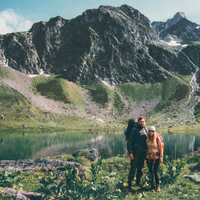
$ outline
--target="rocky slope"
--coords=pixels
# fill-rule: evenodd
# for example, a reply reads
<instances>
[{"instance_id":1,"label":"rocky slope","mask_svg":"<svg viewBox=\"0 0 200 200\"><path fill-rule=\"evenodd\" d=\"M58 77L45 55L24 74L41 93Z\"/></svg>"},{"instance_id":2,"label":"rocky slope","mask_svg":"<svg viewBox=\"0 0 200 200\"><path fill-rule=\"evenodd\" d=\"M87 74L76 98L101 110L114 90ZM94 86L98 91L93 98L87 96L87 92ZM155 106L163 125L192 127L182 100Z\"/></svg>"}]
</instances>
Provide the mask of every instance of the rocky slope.
<instances>
[{"instance_id":1,"label":"rocky slope","mask_svg":"<svg viewBox=\"0 0 200 200\"><path fill-rule=\"evenodd\" d=\"M81 15L71 20L66 20L60 17L53 18L46 22L35 23L29 32L8 34L0 37L0 47L3 51L9 65L14 68L27 73L39 73L41 69L47 73L53 73L60 74L67 79L73 81L79 81L83 83L90 83L99 80L105 80L112 84L117 84L130 81L143 82L154 82L164 80L171 76L168 72L153 59L149 53L147 44L157 40L158 36L151 27L149 19L142 14L137 10L125 5L120 6L122 7L101 6L97 9L87 10Z\"/></svg>"},{"instance_id":2,"label":"rocky slope","mask_svg":"<svg viewBox=\"0 0 200 200\"><path fill-rule=\"evenodd\" d=\"M177 12L171 19L169 19L165 22L154 22L153 21L152 26L157 32L162 39L168 40L171 38L175 39L180 42L186 43L194 41L198 41L200 38L200 25L197 24L192 22L186 18L185 14L181 12Z\"/></svg>"},{"instance_id":3,"label":"rocky slope","mask_svg":"<svg viewBox=\"0 0 200 200\"><path fill-rule=\"evenodd\" d=\"M161 37L172 34L181 39L188 35L182 30L175 33L169 32L174 26L177 29L180 22L185 30L194 25L194 23L188 21L183 14L179 13L165 23L153 23L154 31L151 27L149 19L137 10L127 5L122 5L121 7L101 6L97 9L86 10L82 15L70 20L63 19L62 17L56 17L51 19L47 22L39 22L34 24L29 32L17 33L13 33L0 36L0 41L1 57L5 59L8 65L16 69L26 73L39 73L41 72L58 74L71 81L80 82L86 84L100 80L104 80L112 84L118 84L128 82L160 82L172 76L174 72L188 75L195 71L194 66L185 53L183 54L181 48L178 52L166 50L166 45L160 45L156 31L159 32ZM196 36L192 39L199 39Z\"/></svg>"},{"instance_id":4,"label":"rocky slope","mask_svg":"<svg viewBox=\"0 0 200 200\"><path fill-rule=\"evenodd\" d=\"M15 69L28 74L37 74L42 73L51 74L55 74L70 81L78 83L80 87L87 85L86 89L89 95L83 97L87 109L82 111L88 113L94 116L103 108L102 112L113 115L113 109L117 109L119 113L138 113L151 111L158 107L162 108L167 105L171 105L172 101L179 101L176 105L180 105L179 100L186 100L197 93L191 88L199 82L199 43L189 43L186 45L172 45L159 39L164 39L169 36L183 42L197 40L198 32L197 25L189 21L182 13L178 13L171 19L166 22L154 22L151 27L149 19L137 10L127 5L123 5L119 7L101 6L96 9L87 10L79 16L71 20L67 20L59 16L51 19L47 22L36 22L28 32L13 33L4 35L0 35L0 58L1 62ZM47 91L49 82L42 85L44 91L38 91L43 95L52 96L51 91ZM8 80L4 83L18 91L17 85L13 84L13 80ZM71 107L65 103L55 103L63 107ZM63 80L54 80L50 83L59 83L62 85ZM25 94L21 92L24 96L30 97L32 91ZM128 82L137 83L123 86ZM146 99L149 94L154 99ZM144 92L141 96L139 89ZM105 85L109 87L111 89L105 89ZM195 32L191 27L196 27ZM187 114L189 106L185 111ZM99 99L101 104L99 109ZM186 102L183 107L187 107ZM102 104L101 100L106 102ZM43 106L40 103L38 107ZM121 92L119 88L123 88ZM88 102L87 98L91 98ZM175 31L170 31L174 28Z\"/></svg>"}]
</instances>

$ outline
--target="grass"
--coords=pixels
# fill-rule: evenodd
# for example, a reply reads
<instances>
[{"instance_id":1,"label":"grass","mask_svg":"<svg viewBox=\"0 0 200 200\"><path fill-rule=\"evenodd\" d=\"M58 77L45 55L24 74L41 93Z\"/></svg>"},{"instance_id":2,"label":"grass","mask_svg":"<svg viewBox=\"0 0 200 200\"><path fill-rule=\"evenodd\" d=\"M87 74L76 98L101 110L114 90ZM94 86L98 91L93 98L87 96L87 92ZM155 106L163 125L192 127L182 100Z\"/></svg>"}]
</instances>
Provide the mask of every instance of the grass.
<instances>
[{"instance_id":1,"label":"grass","mask_svg":"<svg viewBox=\"0 0 200 200\"><path fill-rule=\"evenodd\" d=\"M129 167L129 161L126 157L122 157L118 156L102 160L100 165L96 165L96 168L93 167L93 171L90 171L90 167L95 163L85 160L86 165L84 167L86 174L86 180L82 183L84 184L76 186L75 184L73 188L77 192L84 192L78 187L83 187L87 184L91 184L96 190L87 191L96 194L95 191L98 190L99 192L111 194L113 193L113 199L126 200L139 200L137 199L152 200L167 200L165 199L174 200L179 200L183 199L190 200L199 200L199 184L195 183L183 176L194 173L194 166L198 165L199 161L199 152L197 152L192 155L188 155L181 159L176 160L167 162L164 163L161 168L161 180L162 180L160 193L156 193L148 189L149 187L146 181L145 176L148 172L147 168L145 165L143 180L146 184L143 193L133 183L133 188L134 194L130 197L126 196L127 186L127 178ZM38 171L34 172L29 172L7 173L2 173L1 180L1 192L5 186L14 187L19 190L22 189L28 191L39 191L43 188L42 184L47 184L44 186L52 188L52 192L57 187L61 187L61 179L52 175L52 172L46 172L48 173ZM68 155L67 156L55 157L55 159L74 160L78 161L78 159ZM77 184L81 182L78 179L72 183ZM99 189L98 187L105 185L104 190ZM115 194L120 196L114 198ZM171 164L174 168L170 168ZM92 183L94 180L94 184ZM47 181L40 181L45 180Z\"/></svg>"},{"instance_id":2,"label":"grass","mask_svg":"<svg viewBox=\"0 0 200 200\"><path fill-rule=\"evenodd\" d=\"M113 105L114 109L117 113L122 114L124 109L125 105L123 98L120 94L119 92L115 91L113 94Z\"/></svg>"},{"instance_id":3,"label":"grass","mask_svg":"<svg viewBox=\"0 0 200 200\"><path fill-rule=\"evenodd\" d=\"M195 106L194 111L195 118L199 121L200 119L200 103L199 103Z\"/></svg>"},{"instance_id":4,"label":"grass","mask_svg":"<svg viewBox=\"0 0 200 200\"><path fill-rule=\"evenodd\" d=\"M70 117L57 115L49 114L48 118L46 114L41 114L41 115L34 119L15 119L1 120L0 123L1 128L0 129L0 133L2 129L3 130L7 130L9 132L21 132L23 131L33 133L51 132L58 131L74 131L78 132L84 130L82 131L87 131L94 127L98 129L99 127L101 130L101 126L92 121L88 120L84 118L76 117Z\"/></svg>"},{"instance_id":5,"label":"grass","mask_svg":"<svg viewBox=\"0 0 200 200\"><path fill-rule=\"evenodd\" d=\"M174 101L176 102L187 97L189 94L190 88L185 82L175 78L171 78L171 79L164 81L162 85L162 101L161 101L159 106L162 107L168 105L169 105Z\"/></svg>"},{"instance_id":6,"label":"grass","mask_svg":"<svg viewBox=\"0 0 200 200\"><path fill-rule=\"evenodd\" d=\"M55 76L51 77L37 76L39 77L34 78L33 81L32 86L33 84L33 91L36 92L40 93L42 95L55 100L62 101L68 104L71 104L79 106L83 106L84 104L84 100L82 95L81 88L76 84L71 82Z\"/></svg>"},{"instance_id":7,"label":"grass","mask_svg":"<svg viewBox=\"0 0 200 200\"><path fill-rule=\"evenodd\" d=\"M169 108L174 103L179 103L179 101L187 97L190 90L189 83L189 76L182 76L178 78L172 78L161 83L147 84L131 83L127 83L111 88L103 83L99 83L83 86L70 82L56 76L47 77L43 76L38 76L33 78L32 87L33 92L39 93L52 99L64 102L69 109L73 109L77 108L80 109L84 112L85 107L88 103L85 95L84 94L87 89L92 100L99 106L103 108L101 112L109 108L117 119L121 115L126 112L126 108L134 103L151 100L158 100L159 104L155 110L149 115L159 117L158 113L165 112L167 117L167 112L171 112ZM0 114L4 114L7 120L0 120L0 124L2 127L14 129L20 129L24 124L31 129L38 131L41 129L37 127L45 127L43 129L54 129L58 128L59 130L68 129L94 129L94 127L98 129L104 128L108 124L102 125L93 124L90 120L79 117L67 117L62 115L58 115L50 113L43 113L38 109L31 105L29 101L22 95L8 87L4 86L0 86ZM8 76L8 72L6 69L0 68L0 76ZM113 120L113 124L118 124L121 122L117 122ZM179 108L177 106L177 113ZM168 108L165 110L162 108ZM198 117L198 111L197 113L197 119Z\"/></svg>"},{"instance_id":8,"label":"grass","mask_svg":"<svg viewBox=\"0 0 200 200\"><path fill-rule=\"evenodd\" d=\"M4 78L9 76L9 70L5 67L1 67L0 65L0 78Z\"/></svg>"},{"instance_id":9,"label":"grass","mask_svg":"<svg viewBox=\"0 0 200 200\"><path fill-rule=\"evenodd\" d=\"M19 121L29 119L39 114L39 111L32 106L24 96L12 89L6 86L2 85L0 85L0 113L5 116L5 120L12 121Z\"/></svg>"},{"instance_id":10,"label":"grass","mask_svg":"<svg viewBox=\"0 0 200 200\"><path fill-rule=\"evenodd\" d=\"M172 78L160 83L148 84L130 83L126 83L119 86L119 90L122 95L122 96L126 96L130 102L138 102L151 100L156 99L160 100L159 108L160 106L160 108L170 104L174 101L176 101L180 100L184 98L188 95L189 91L189 86L183 80L176 78Z\"/></svg>"},{"instance_id":11,"label":"grass","mask_svg":"<svg viewBox=\"0 0 200 200\"><path fill-rule=\"evenodd\" d=\"M200 128L200 124L195 124L197 125L178 125L169 129L171 131L169 132L176 133L181 133L181 134L185 133L189 134L191 133L195 134L193 133L199 134Z\"/></svg>"},{"instance_id":12,"label":"grass","mask_svg":"<svg viewBox=\"0 0 200 200\"><path fill-rule=\"evenodd\" d=\"M0 119L0 123L1 129L5 129L14 131L18 130L20 131L25 128L28 132L39 132L43 131L60 130L70 130L74 129L81 130L89 129L96 124L87 119L79 117L68 117L64 115L58 114L48 113L44 113L32 106L30 102L22 95L16 91L4 85L0 85L0 113L4 119Z\"/></svg>"},{"instance_id":13,"label":"grass","mask_svg":"<svg viewBox=\"0 0 200 200\"><path fill-rule=\"evenodd\" d=\"M93 101L97 103L98 105L105 106L108 104L112 97L111 98L112 94L112 90L105 85L101 83L97 83L95 84L83 86L89 91L89 93Z\"/></svg>"},{"instance_id":14,"label":"grass","mask_svg":"<svg viewBox=\"0 0 200 200\"><path fill-rule=\"evenodd\" d=\"M148 84L130 83L126 83L119 86L119 90L121 94L126 96L127 98L128 96L128 100L132 102L132 101L136 102L145 100L156 99L161 98L161 88L162 90L161 84Z\"/></svg>"}]
</instances>

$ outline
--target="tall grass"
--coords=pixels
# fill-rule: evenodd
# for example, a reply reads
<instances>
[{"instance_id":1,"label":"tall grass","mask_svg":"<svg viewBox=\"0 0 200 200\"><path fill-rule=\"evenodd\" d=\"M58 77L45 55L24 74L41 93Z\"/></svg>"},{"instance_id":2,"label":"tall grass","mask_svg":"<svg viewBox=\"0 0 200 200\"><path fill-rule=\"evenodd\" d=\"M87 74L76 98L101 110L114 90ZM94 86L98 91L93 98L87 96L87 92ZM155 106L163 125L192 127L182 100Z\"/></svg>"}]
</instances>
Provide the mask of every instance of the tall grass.
<instances>
[{"instance_id":1,"label":"tall grass","mask_svg":"<svg viewBox=\"0 0 200 200\"><path fill-rule=\"evenodd\" d=\"M32 86L33 84L33 91L38 92L42 95L55 100L62 101L66 103L77 105L79 105L79 106L84 104L84 100L81 92L81 88L76 84L63 79L55 76L51 77L48 77L40 76L33 79L33 81Z\"/></svg>"}]
</instances>

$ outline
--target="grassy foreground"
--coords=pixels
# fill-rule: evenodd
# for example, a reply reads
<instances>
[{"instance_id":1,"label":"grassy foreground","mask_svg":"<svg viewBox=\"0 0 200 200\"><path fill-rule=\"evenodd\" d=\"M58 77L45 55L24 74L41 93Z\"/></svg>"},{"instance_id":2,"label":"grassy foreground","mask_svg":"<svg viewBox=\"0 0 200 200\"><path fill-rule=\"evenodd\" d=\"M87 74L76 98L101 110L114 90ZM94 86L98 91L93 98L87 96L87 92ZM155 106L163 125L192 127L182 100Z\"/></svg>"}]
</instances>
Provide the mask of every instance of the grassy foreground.
<instances>
[{"instance_id":1,"label":"grassy foreground","mask_svg":"<svg viewBox=\"0 0 200 200\"><path fill-rule=\"evenodd\" d=\"M149 190L148 181L148 176L143 177L144 188L142 191L133 185L134 194L130 197L128 197L126 192L127 188L127 177L129 166L129 160L125 157L116 157L100 160L96 162L92 162L83 157L74 157L69 155L65 155L54 158L57 159L61 159L79 162L83 165L85 176L80 179L80 174L72 168L67 168L64 173L50 172L37 171L33 172L20 172L16 173L6 172L1 172L0 187L2 192L4 187L12 187L19 190L39 192L43 194L43 199L63 199L76 200L80 199L84 200L88 199L95 200L109 200L113 199L126 200L142 199L146 200L150 199L171 200L177 200L182 199L195 200L199 200L200 184L185 178L185 175L196 173L200 173L200 169L199 165L200 159L200 152L196 152L193 156L188 156L180 160L170 161L167 159L161 169L161 193L156 193ZM147 174L147 170L145 167L145 175Z\"/></svg>"}]
</instances>

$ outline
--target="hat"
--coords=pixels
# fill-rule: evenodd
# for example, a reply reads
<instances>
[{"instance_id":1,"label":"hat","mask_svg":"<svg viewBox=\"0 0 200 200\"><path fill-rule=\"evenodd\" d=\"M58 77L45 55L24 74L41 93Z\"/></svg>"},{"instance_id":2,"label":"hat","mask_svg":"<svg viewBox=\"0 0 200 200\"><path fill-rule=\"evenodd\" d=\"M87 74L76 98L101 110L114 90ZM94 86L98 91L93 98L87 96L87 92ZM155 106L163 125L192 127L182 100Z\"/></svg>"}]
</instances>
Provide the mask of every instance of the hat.
<instances>
[{"instance_id":1,"label":"hat","mask_svg":"<svg viewBox=\"0 0 200 200\"><path fill-rule=\"evenodd\" d=\"M156 131L156 130L155 126L150 126L148 129L148 131Z\"/></svg>"}]
</instances>

